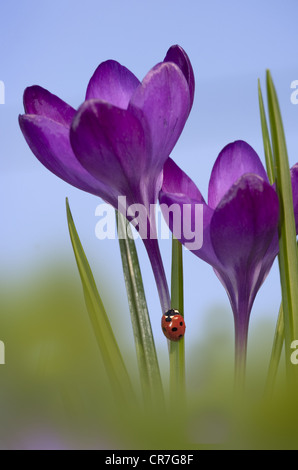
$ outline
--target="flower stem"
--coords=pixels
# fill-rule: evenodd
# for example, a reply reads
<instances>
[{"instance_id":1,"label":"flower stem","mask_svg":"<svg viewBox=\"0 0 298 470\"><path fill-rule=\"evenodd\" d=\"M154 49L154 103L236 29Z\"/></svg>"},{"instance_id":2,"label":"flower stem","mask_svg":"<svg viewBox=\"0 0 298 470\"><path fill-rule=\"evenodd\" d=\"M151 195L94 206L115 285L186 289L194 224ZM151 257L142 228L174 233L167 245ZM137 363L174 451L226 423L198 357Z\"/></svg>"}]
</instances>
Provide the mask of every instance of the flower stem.
<instances>
[{"instance_id":1,"label":"flower stem","mask_svg":"<svg viewBox=\"0 0 298 470\"><path fill-rule=\"evenodd\" d=\"M148 254L149 259L151 264L157 287L161 306L162 312L164 314L170 309L171 303L170 295L165 273L163 264L158 243L157 239L151 238L150 240L149 238L143 240L145 246Z\"/></svg>"},{"instance_id":2,"label":"flower stem","mask_svg":"<svg viewBox=\"0 0 298 470\"><path fill-rule=\"evenodd\" d=\"M170 357L170 395L173 403L177 403L177 398L179 398L179 403L184 403L186 394L185 385L185 340L183 338L177 342L170 341L169 349ZM171 290L171 308L178 309L180 314L184 316L183 275L182 246L178 240L173 237L172 244L172 267Z\"/></svg>"},{"instance_id":3,"label":"flower stem","mask_svg":"<svg viewBox=\"0 0 298 470\"><path fill-rule=\"evenodd\" d=\"M239 323L235 321L235 390L236 396L240 398L243 396L245 388L246 371L247 359L247 353L248 331L248 326L246 322Z\"/></svg>"}]
</instances>

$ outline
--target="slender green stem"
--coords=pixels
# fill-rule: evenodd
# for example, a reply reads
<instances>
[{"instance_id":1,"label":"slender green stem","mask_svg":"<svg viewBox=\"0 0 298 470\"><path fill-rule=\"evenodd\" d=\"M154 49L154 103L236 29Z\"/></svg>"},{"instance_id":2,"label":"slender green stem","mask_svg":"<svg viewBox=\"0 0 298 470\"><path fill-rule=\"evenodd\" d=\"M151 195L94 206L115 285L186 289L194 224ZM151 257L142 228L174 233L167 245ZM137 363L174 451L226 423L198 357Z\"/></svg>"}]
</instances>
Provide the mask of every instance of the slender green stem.
<instances>
[{"instance_id":1,"label":"slender green stem","mask_svg":"<svg viewBox=\"0 0 298 470\"><path fill-rule=\"evenodd\" d=\"M271 395L273 391L275 383L279 365L284 342L284 326L283 309L282 304L279 311L278 319L276 327L274 339L271 356L269 368L265 390L266 395L270 394Z\"/></svg>"},{"instance_id":2,"label":"slender green stem","mask_svg":"<svg viewBox=\"0 0 298 470\"><path fill-rule=\"evenodd\" d=\"M247 311L247 301L243 302L239 302L238 308L237 315L235 315L235 388L236 398L242 399L245 389L246 374L247 356L248 335L249 325L249 315Z\"/></svg>"},{"instance_id":3,"label":"slender green stem","mask_svg":"<svg viewBox=\"0 0 298 470\"><path fill-rule=\"evenodd\" d=\"M246 372L247 356L247 352L245 347L245 350L241 349L241 350L238 349L235 360L235 391L237 398L242 397L244 393L245 387Z\"/></svg>"},{"instance_id":4,"label":"slender green stem","mask_svg":"<svg viewBox=\"0 0 298 470\"><path fill-rule=\"evenodd\" d=\"M169 349L170 365L170 394L174 403L179 396L179 402L184 404L186 395L185 384L185 339L183 338L177 342L170 341ZM173 237L172 244L172 266L171 289L171 308L179 310L180 314L184 316L183 275L183 265L182 246L180 242Z\"/></svg>"},{"instance_id":5,"label":"slender green stem","mask_svg":"<svg viewBox=\"0 0 298 470\"><path fill-rule=\"evenodd\" d=\"M144 245L147 251L150 262L158 291L162 313L163 314L169 310L171 303L169 290L166 277L162 259L159 247L158 240L154 238L149 238L143 240Z\"/></svg>"}]
</instances>

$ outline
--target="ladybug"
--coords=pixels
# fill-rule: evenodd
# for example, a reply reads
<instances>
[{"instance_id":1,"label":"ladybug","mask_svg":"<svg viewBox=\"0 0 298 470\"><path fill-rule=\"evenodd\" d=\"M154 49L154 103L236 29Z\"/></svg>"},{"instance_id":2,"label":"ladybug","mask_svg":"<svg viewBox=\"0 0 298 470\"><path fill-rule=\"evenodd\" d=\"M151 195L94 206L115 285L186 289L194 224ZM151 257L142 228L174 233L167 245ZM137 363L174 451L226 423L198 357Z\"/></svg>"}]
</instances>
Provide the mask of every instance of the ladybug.
<instances>
[{"instance_id":1,"label":"ladybug","mask_svg":"<svg viewBox=\"0 0 298 470\"><path fill-rule=\"evenodd\" d=\"M172 309L165 313L162 317L162 329L164 334L169 340L174 341L178 341L184 336L186 327L183 316L179 312L178 310Z\"/></svg>"}]
</instances>

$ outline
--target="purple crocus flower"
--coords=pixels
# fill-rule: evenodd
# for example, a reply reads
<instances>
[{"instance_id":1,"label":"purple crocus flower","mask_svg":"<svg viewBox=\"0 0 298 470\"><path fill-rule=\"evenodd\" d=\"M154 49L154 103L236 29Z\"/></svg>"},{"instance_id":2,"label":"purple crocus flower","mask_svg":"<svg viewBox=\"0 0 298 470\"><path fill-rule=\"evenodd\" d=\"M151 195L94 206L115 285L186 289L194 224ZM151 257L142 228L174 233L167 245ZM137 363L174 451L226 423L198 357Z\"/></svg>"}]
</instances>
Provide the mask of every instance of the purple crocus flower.
<instances>
[{"instance_id":1,"label":"purple crocus flower","mask_svg":"<svg viewBox=\"0 0 298 470\"><path fill-rule=\"evenodd\" d=\"M234 314L236 341L236 370L243 371L245 363L249 320L254 300L271 267L278 252L278 230L279 208L278 198L274 186L270 185L264 168L256 152L244 141L237 141L226 146L219 155L213 168L209 184L208 205L190 178L170 159L165 163L163 184L159 202L169 207L176 203L182 211L184 204L189 204L191 208L186 217L194 217L196 204L203 204L203 244L201 249L193 250L194 254L211 265L227 292ZM298 221L298 164L292 168L292 179L295 216ZM190 242L184 236L179 224L173 223L173 217L169 218L169 226L184 245Z\"/></svg>"},{"instance_id":2,"label":"purple crocus flower","mask_svg":"<svg viewBox=\"0 0 298 470\"><path fill-rule=\"evenodd\" d=\"M141 82L126 68L112 60L100 64L88 84L85 101L77 112L62 100L39 86L34 86L26 89L24 95L25 114L19 117L20 127L30 148L43 165L57 176L74 186L95 195L99 196L114 207L118 209L118 196L125 196L126 200L120 210L131 220L126 209L134 204L142 204L145 209L145 221L148 228L146 235L151 234L151 238L143 237L156 279L163 312L170 308L170 297L156 237L155 220L149 220L150 205L156 203L162 183L162 170L182 131L192 106L194 94L194 76L190 61L184 50L178 46L171 46L163 62L153 67Z\"/></svg>"}]
</instances>

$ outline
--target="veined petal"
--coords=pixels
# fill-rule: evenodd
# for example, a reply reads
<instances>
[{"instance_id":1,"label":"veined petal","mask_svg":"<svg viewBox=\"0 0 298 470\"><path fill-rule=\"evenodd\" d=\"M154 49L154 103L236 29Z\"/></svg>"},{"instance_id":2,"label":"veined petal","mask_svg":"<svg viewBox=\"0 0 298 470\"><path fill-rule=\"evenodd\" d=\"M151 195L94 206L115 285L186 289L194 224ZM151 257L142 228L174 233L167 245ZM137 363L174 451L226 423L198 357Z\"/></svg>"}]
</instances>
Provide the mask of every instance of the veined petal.
<instances>
[{"instance_id":1,"label":"veined petal","mask_svg":"<svg viewBox=\"0 0 298 470\"><path fill-rule=\"evenodd\" d=\"M274 189L258 175L246 174L239 179L226 194L214 212L210 226L211 240L217 257L224 266L224 270L220 270L220 278L225 285L235 311L239 311L239 302L246 302L248 313L258 288L263 281L261 274L265 277L268 271L263 265L264 258L277 233L279 210L278 198ZM270 254L268 261L269 270L273 260Z\"/></svg>"},{"instance_id":2,"label":"veined petal","mask_svg":"<svg viewBox=\"0 0 298 470\"><path fill-rule=\"evenodd\" d=\"M80 189L101 197L112 204L117 201L114 194L104 185L98 181L82 167L76 158L72 150L69 139L69 128L44 116L26 115L19 116L20 127L27 142L31 150L41 163L54 174L68 183Z\"/></svg>"},{"instance_id":3,"label":"veined petal","mask_svg":"<svg viewBox=\"0 0 298 470\"><path fill-rule=\"evenodd\" d=\"M75 110L65 102L55 95L51 93L47 90L39 86L31 86L25 90L23 99L24 103L25 113L27 114L44 116L49 118L56 122L69 127L75 114Z\"/></svg>"},{"instance_id":4,"label":"veined petal","mask_svg":"<svg viewBox=\"0 0 298 470\"><path fill-rule=\"evenodd\" d=\"M214 165L210 178L208 196L208 202L209 206L215 209L221 200L234 183L243 175L247 173L252 173L258 175L266 181L268 182L268 177L260 159L257 154L250 145L243 141L237 141L227 145L220 153Z\"/></svg>"},{"instance_id":5,"label":"veined petal","mask_svg":"<svg viewBox=\"0 0 298 470\"><path fill-rule=\"evenodd\" d=\"M106 101L111 104L126 110L132 95L140 83L133 73L117 62L112 60L109 60L100 64L94 73L88 84L86 95L86 100L95 99Z\"/></svg>"},{"instance_id":6,"label":"veined petal","mask_svg":"<svg viewBox=\"0 0 298 470\"><path fill-rule=\"evenodd\" d=\"M164 164L174 147L183 129L189 113L190 103L189 87L183 74L178 66L170 62L166 62L156 66L147 74L142 83L136 90L131 99L128 110L135 115L145 128L149 127L152 144L152 152L150 161L150 165L161 171Z\"/></svg>"},{"instance_id":7,"label":"veined petal","mask_svg":"<svg viewBox=\"0 0 298 470\"><path fill-rule=\"evenodd\" d=\"M118 189L119 194L126 195L135 187L139 186L141 180L147 172L151 151L151 142L139 120L128 111L99 100L88 100L81 106L73 121L70 133L70 138L73 150L82 166L95 177L105 184Z\"/></svg>"},{"instance_id":8,"label":"veined petal","mask_svg":"<svg viewBox=\"0 0 298 470\"><path fill-rule=\"evenodd\" d=\"M168 51L164 60L164 62L172 62L176 64L181 70L185 77L189 87L190 97L190 103L192 108L194 99L195 87L195 81L193 69L190 60L188 56L182 47L178 45L173 45Z\"/></svg>"}]
</instances>

